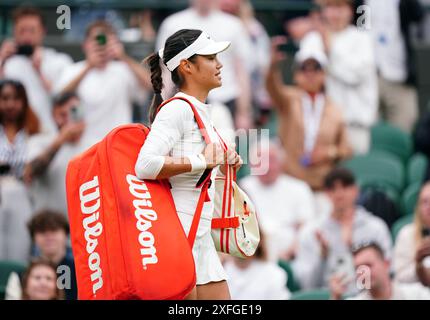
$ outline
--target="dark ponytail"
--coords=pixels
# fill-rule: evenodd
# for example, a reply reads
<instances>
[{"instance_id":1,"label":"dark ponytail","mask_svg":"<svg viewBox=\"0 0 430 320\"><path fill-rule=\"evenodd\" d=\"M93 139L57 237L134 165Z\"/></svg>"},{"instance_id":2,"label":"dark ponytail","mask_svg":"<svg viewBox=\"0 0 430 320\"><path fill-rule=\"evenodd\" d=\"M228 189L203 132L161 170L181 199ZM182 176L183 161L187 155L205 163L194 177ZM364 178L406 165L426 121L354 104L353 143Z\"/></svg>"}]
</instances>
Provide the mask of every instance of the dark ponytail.
<instances>
[{"instance_id":1,"label":"dark ponytail","mask_svg":"<svg viewBox=\"0 0 430 320\"><path fill-rule=\"evenodd\" d=\"M148 117L151 124L154 121L157 111L163 100L161 93L163 87L162 78L161 60L157 52L154 52L143 61L149 65L151 74L151 78L154 94L151 105L148 112ZM187 29L181 29L168 38L165 43L163 55L163 62L164 64L190 45L199 37L202 32L201 30ZM171 77L174 84L179 87L181 86L183 80L180 75L177 68L171 72ZM194 62L196 55L188 58L189 61Z\"/></svg>"},{"instance_id":2,"label":"dark ponytail","mask_svg":"<svg viewBox=\"0 0 430 320\"><path fill-rule=\"evenodd\" d=\"M151 81L153 88L154 94L149 110L149 120L151 124L154 121L158 107L160 106L163 100L161 93L163 87L162 78L162 71L160 63L160 58L158 53L153 53L144 60L149 65L151 74Z\"/></svg>"}]
</instances>

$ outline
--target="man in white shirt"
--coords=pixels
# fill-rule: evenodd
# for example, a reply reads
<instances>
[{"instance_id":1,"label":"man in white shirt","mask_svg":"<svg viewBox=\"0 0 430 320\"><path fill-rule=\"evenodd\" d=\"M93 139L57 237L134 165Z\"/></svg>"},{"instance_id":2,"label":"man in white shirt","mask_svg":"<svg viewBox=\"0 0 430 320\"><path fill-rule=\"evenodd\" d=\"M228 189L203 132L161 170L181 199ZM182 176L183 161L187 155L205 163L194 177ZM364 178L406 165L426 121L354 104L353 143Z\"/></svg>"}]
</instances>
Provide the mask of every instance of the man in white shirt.
<instances>
[{"instance_id":1,"label":"man in white shirt","mask_svg":"<svg viewBox=\"0 0 430 320\"><path fill-rule=\"evenodd\" d=\"M379 73L379 86L381 106L380 112L383 118L407 132L411 132L418 117L418 98L416 88L416 67L412 50L410 28L413 23L419 23L424 17L424 10L419 0L363 0L364 4L370 7L371 28L369 30L372 37L376 55L376 61Z\"/></svg>"},{"instance_id":2,"label":"man in white shirt","mask_svg":"<svg viewBox=\"0 0 430 320\"><path fill-rule=\"evenodd\" d=\"M388 260L391 255L391 235L384 221L368 212L364 208L355 206L359 190L355 183L355 178L349 170L342 168L336 168L327 175L324 183L326 192L333 204L333 209L330 217L314 224L310 224L301 230L297 256L292 265L294 273L298 280L302 289L312 289L324 287L328 287L330 278L335 274L345 274L346 280L350 281L347 287L347 293L353 293L357 290L352 282L354 271L351 249L364 242L377 242L383 249L384 255Z\"/></svg>"},{"instance_id":3,"label":"man in white shirt","mask_svg":"<svg viewBox=\"0 0 430 320\"><path fill-rule=\"evenodd\" d=\"M283 173L282 165L283 161L283 152L280 146L274 141L261 143L260 147L255 147L250 151L251 156L259 153L260 159L268 165L268 169L267 173L260 175L251 175L244 178L240 181L240 184L255 204L261 226L267 236L269 259L276 262L279 259L290 260L295 256L298 236L298 232L305 223L312 221L315 217L315 212L314 201L311 189L305 182L294 178ZM252 160L250 164L255 165L257 161Z\"/></svg>"},{"instance_id":4,"label":"man in white shirt","mask_svg":"<svg viewBox=\"0 0 430 320\"><path fill-rule=\"evenodd\" d=\"M31 195L33 199L34 211L38 211L44 209L48 209L57 211L67 215L67 206L65 182L67 168L69 160L83 150L79 149L77 144L84 131L85 125L79 113L79 100L75 93L69 93L58 96L54 101L53 116L58 130L54 133L42 133L31 137L28 143L28 162L24 171L24 178L30 186Z\"/></svg>"},{"instance_id":5,"label":"man in white shirt","mask_svg":"<svg viewBox=\"0 0 430 320\"><path fill-rule=\"evenodd\" d=\"M430 289L425 287L418 283L412 284L404 284L393 282L390 276L390 262L385 258L384 253L378 244L372 243L368 243L355 248L353 253L354 257L354 262L356 270L356 283L357 289L363 290L358 294L347 298L353 300L430 300ZM343 298L346 290L345 282L343 276L333 276L330 281L330 288L332 299L338 300Z\"/></svg>"},{"instance_id":6,"label":"man in white shirt","mask_svg":"<svg viewBox=\"0 0 430 320\"><path fill-rule=\"evenodd\" d=\"M83 148L87 148L95 143L99 142L104 136L117 126L132 122L132 101L143 102L146 89L151 87L149 72L125 53L123 45L119 41L113 28L104 21L96 21L88 27L85 41L83 45L86 59L67 68L58 82L56 92L76 92L81 102L83 117L87 127L79 143Z\"/></svg>"},{"instance_id":7,"label":"man in white shirt","mask_svg":"<svg viewBox=\"0 0 430 320\"><path fill-rule=\"evenodd\" d=\"M0 47L0 77L8 78L18 80L23 83L26 89L31 107L38 117L44 131L55 131L55 125L52 117L51 106L51 96L53 84L57 81L65 68L73 63L72 59L66 54L57 52L54 49L43 47L43 40L46 32L43 18L39 10L31 7L20 7L13 12L13 29L14 39L10 40L5 40Z\"/></svg>"},{"instance_id":8,"label":"man in white shirt","mask_svg":"<svg viewBox=\"0 0 430 320\"><path fill-rule=\"evenodd\" d=\"M301 49L325 51L330 60L327 66L327 93L342 110L347 123L348 133L351 145L356 154L363 154L367 152L370 146L370 128L376 121L378 105L377 74L372 41L371 37L367 32L359 30L350 24L353 18L353 0L321 0L322 8L321 20L315 21L316 31L308 33L300 43Z\"/></svg>"},{"instance_id":9,"label":"man in white shirt","mask_svg":"<svg viewBox=\"0 0 430 320\"><path fill-rule=\"evenodd\" d=\"M223 66L223 86L210 92L209 98L209 102L220 102L227 105L234 116L236 127L241 128L249 128L251 125L251 105L250 78L249 71L253 65L252 56L251 43L246 31L242 23L238 18L223 12L219 10L218 0L190 0L191 7L187 9L174 14L166 18L161 25L157 35L156 48L158 50L163 47L167 38L180 29L199 29L209 34L216 40L230 41L231 43L229 50L219 54L219 59ZM173 86L172 82L166 75L162 78L165 85L165 97L170 96Z\"/></svg>"}]
</instances>

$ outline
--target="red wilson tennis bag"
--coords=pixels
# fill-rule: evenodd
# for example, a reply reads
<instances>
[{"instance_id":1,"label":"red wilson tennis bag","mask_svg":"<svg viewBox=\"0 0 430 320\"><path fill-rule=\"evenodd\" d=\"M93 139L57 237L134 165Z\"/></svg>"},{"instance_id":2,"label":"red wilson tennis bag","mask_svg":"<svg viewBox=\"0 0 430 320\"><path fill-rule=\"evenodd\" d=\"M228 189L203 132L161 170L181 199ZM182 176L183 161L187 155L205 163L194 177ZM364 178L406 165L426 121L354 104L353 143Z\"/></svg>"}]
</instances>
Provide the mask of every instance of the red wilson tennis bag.
<instances>
[{"instance_id":1,"label":"red wilson tennis bag","mask_svg":"<svg viewBox=\"0 0 430 320\"><path fill-rule=\"evenodd\" d=\"M195 266L191 250L200 217L201 210L207 195L208 179L201 183L202 192L197 206L192 228L188 240L178 217L167 180L140 180L135 176L134 169L138 154L149 132L148 128L140 124L131 124L118 127L112 131L101 141L69 163L66 180L69 218L70 222L72 247L75 260L79 299L182 299L192 290L196 283Z\"/></svg>"}]
</instances>

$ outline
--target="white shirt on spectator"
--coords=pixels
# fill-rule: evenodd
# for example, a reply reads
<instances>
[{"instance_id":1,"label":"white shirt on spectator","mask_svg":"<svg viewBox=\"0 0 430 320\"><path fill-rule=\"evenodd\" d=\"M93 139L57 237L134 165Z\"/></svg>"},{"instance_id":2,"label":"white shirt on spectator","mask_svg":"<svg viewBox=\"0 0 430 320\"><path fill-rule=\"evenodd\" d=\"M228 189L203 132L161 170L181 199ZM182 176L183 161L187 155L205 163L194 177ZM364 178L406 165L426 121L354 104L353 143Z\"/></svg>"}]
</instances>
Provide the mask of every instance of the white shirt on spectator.
<instances>
[{"instance_id":1,"label":"white shirt on spectator","mask_svg":"<svg viewBox=\"0 0 430 320\"><path fill-rule=\"evenodd\" d=\"M406 81L408 72L407 67L407 55L405 42L401 30L399 0L366 0L365 4L369 6L371 10L371 25L370 32L372 36L375 47L376 61L377 65L382 77L387 80L395 82L402 82Z\"/></svg>"},{"instance_id":2,"label":"white shirt on spectator","mask_svg":"<svg viewBox=\"0 0 430 320\"><path fill-rule=\"evenodd\" d=\"M253 259L247 267L243 269L238 267L233 261L227 261L224 266L226 272L228 276L228 284L232 300L288 300L291 294L286 286L287 280L287 275L285 271L276 264L271 262L261 261Z\"/></svg>"},{"instance_id":3,"label":"white shirt on spectator","mask_svg":"<svg viewBox=\"0 0 430 320\"><path fill-rule=\"evenodd\" d=\"M314 198L308 184L282 173L272 185L265 185L255 176L248 176L242 179L239 183L247 193L255 205L261 227L265 231L267 238L269 256L270 260L276 261L282 253L289 249L298 236L295 226L301 224L314 220L315 216Z\"/></svg>"},{"instance_id":4,"label":"white shirt on spectator","mask_svg":"<svg viewBox=\"0 0 430 320\"><path fill-rule=\"evenodd\" d=\"M21 55L14 55L6 60L4 68L4 77L7 78L18 80L24 84L28 97L30 106L37 116L44 131L55 131L56 126L52 117L52 101L51 92L47 92L39 76L33 67L32 62L28 57ZM42 52L41 71L44 77L53 85L59 80L65 68L73 64L73 60L66 54L58 52L53 49L44 47Z\"/></svg>"},{"instance_id":5,"label":"white shirt on spectator","mask_svg":"<svg viewBox=\"0 0 430 320\"><path fill-rule=\"evenodd\" d=\"M137 79L126 63L119 61L110 61L104 69L91 69L80 83L76 90L81 102L84 120L86 124L85 130L79 144L84 148L86 148L98 142L106 136L111 130L120 125L132 122L132 101L143 101L145 91L141 88ZM82 61L70 66L66 69L57 86L55 91L60 91L66 86L86 67L86 61Z\"/></svg>"},{"instance_id":6,"label":"white shirt on spectator","mask_svg":"<svg viewBox=\"0 0 430 320\"><path fill-rule=\"evenodd\" d=\"M392 290L392 297L388 300L430 300L430 289L423 286L419 283L413 284L409 284L399 283L393 282ZM347 300L374 300L369 291L368 290L364 290L357 295L353 297L348 298Z\"/></svg>"},{"instance_id":7,"label":"white shirt on spectator","mask_svg":"<svg viewBox=\"0 0 430 320\"><path fill-rule=\"evenodd\" d=\"M68 163L73 157L83 150L79 149L76 145L70 144L64 144L58 151L52 160L46 171L43 175L34 178L31 185L30 192L33 202L35 212L42 209L49 209L59 211L67 216L67 207L66 188L65 181ZM43 133L30 137L28 145L28 156L30 162L42 154L53 142L58 135L55 133Z\"/></svg>"},{"instance_id":8,"label":"white shirt on spectator","mask_svg":"<svg viewBox=\"0 0 430 320\"><path fill-rule=\"evenodd\" d=\"M174 14L166 18L161 25L158 34L156 44L157 51L164 46L166 39L177 31L184 28L193 29L198 29L204 31L217 41L231 41L230 49L218 54L219 59L223 66L221 73L222 75L222 87L212 90L209 96L210 102L227 102L237 98L240 94L236 69L236 63L244 63L244 67L249 71L253 64L253 54L249 37L242 23L238 18L218 10L212 11L208 16L200 16L195 9L190 8ZM169 81L170 78L162 81Z\"/></svg>"},{"instance_id":9,"label":"white shirt on spectator","mask_svg":"<svg viewBox=\"0 0 430 320\"><path fill-rule=\"evenodd\" d=\"M372 40L370 35L366 32L360 31L354 26L350 26L342 31L332 34L329 56L329 62L327 66L327 94L342 110L347 123L356 123L368 127L376 121L378 106L377 71L376 67ZM324 51L324 45L320 33L316 32L310 32L305 36L300 45L300 49Z\"/></svg>"},{"instance_id":10,"label":"white shirt on spectator","mask_svg":"<svg viewBox=\"0 0 430 320\"><path fill-rule=\"evenodd\" d=\"M419 282L416 272L416 265L415 258L417 247L415 237L415 224L408 224L401 229L396 239L393 258L395 278L396 281L408 283Z\"/></svg>"}]
</instances>

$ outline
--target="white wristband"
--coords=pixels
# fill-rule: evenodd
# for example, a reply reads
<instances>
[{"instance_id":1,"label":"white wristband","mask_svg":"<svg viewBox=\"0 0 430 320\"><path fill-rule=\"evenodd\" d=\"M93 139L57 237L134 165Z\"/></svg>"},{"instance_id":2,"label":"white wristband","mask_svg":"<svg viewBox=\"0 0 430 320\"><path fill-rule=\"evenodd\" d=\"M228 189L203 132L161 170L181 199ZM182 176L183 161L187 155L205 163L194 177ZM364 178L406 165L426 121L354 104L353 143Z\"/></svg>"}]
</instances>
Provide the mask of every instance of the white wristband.
<instances>
[{"instance_id":1,"label":"white wristband","mask_svg":"<svg viewBox=\"0 0 430 320\"><path fill-rule=\"evenodd\" d=\"M207 164L204 156L202 155L204 154L200 154L196 155L188 156L189 160L191 164L191 172L200 171L201 171L207 168Z\"/></svg>"}]
</instances>

